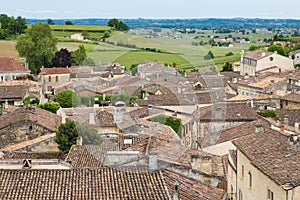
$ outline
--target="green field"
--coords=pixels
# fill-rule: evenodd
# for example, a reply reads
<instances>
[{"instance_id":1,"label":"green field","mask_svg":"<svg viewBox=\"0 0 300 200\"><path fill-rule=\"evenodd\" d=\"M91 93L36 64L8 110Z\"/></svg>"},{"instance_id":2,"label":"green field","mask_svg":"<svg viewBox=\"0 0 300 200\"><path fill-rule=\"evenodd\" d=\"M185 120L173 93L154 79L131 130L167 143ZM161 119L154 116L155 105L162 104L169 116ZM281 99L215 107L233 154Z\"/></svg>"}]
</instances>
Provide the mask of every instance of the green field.
<instances>
[{"instance_id":1,"label":"green field","mask_svg":"<svg viewBox=\"0 0 300 200\"><path fill-rule=\"evenodd\" d=\"M187 60L175 54L165 53L160 53L141 51L131 51L121 56L115 60L113 61L119 63L127 67L128 68L133 64L137 64L143 61L154 61L158 60L164 63L173 64L171 63L176 63L176 68L188 68L192 66Z\"/></svg>"},{"instance_id":2,"label":"green field","mask_svg":"<svg viewBox=\"0 0 300 200\"><path fill-rule=\"evenodd\" d=\"M18 57L18 53L15 48L15 43L14 41L10 41L0 40L0 56L13 57Z\"/></svg>"},{"instance_id":3,"label":"green field","mask_svg":"<svg viewBox=\"0 0 300 200\"><path fill-rule=\"evenodd\" d=\"M80 31L97 32L103 32L112 30L112 28L107 26L97 26L79 25L50 25L51 30L58 31Z\"/></svg>"},{"instance_id":4,"label":"green field","mask_svg":"<svg viewBox=\"0 0 300 200\"><path fill-rule=\"evenodd\" d=\"M192 46L192 41L194 41L194 36L188 35L183 35L181 39L176 39L172 36L173 37L148 38L144 38L136 35L130 34L120 33L110 37L108 41L116 44L120 43L125 44L134 44L139 48L143 48L147 47L150 48L154 48L173 53L179 55L189 63L193 66L201 66L217 64L227 62L231 62L236 61L240 59L240 54L241 50L249 48L250 44L235 44L233 48L227 47L211 47L210 45L200 46ZM204 56L209 52L207 51L212 51L216 58L213 60L204 60ZM234 53L234 56L226 57L225 54L229 52ZM176 68L182 68L179 64Z\"/></svg>"}]
</instances>

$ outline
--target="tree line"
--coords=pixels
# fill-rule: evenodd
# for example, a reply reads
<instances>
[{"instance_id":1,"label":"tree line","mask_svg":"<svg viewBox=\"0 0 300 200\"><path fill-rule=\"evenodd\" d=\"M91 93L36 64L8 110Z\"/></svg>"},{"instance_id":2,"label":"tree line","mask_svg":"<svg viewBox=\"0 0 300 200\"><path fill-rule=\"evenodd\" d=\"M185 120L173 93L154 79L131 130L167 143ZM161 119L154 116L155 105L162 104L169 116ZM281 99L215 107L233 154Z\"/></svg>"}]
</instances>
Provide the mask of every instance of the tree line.
<instances>
[{"instance_id":1,"label":"tree line","mask_svg":"<svg viewBox=\"0 0 300 200\"><path fill-rule=\"evenodd\" d=\"M27 24L26 19L19 16L16 18L12 17L14 16L9 17L9 16L5 14L1 14L0 17L0 25L1 23L0 30L0 39L6 39L14 37L17 35L24 33L27 28Z\"/></svg>"}]
</instances>

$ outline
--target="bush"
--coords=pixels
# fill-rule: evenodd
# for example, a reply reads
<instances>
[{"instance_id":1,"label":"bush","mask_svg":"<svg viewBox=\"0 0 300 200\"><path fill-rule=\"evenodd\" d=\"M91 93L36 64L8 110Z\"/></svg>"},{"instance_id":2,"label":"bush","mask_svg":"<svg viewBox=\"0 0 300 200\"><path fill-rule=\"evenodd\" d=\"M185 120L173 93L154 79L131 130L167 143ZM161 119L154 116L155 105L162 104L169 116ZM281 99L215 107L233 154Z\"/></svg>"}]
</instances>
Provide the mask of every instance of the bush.
<instances>
[{"instance_id":1,"label":"bush","mask_svg":"<svg viewBox=\"0 0 300 200\"><path fill-rule=\"evenodd\" d=\"M262 111L257 113L259 114L259 115L263 117L270 118L277 118L277 112L275 111Z\"/></svg>"},{"instance_id":2,"label":"bush","mask_svg":"<svg viewBox=\"0 0 300 200\"><path fill-rule=\"evenodd\" d=\"M39 107L43 109L51 112L56 114L57 110L60 108L60 104L56 102L47 102L47 103L39 105Z\"/></svg>"}]
</instances>

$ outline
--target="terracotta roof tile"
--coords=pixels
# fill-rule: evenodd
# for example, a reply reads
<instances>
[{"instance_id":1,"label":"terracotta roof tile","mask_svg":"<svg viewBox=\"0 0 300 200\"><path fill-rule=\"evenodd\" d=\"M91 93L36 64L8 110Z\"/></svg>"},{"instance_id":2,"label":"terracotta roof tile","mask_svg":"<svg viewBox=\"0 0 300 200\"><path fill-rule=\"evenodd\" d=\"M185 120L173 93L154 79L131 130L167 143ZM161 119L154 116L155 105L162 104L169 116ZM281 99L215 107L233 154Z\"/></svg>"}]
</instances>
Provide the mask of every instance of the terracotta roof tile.
<instances>
[{"instance_id":1,"label":"terracotta roof tile","mask_svg":"<svg viewBox=\"0 0 300 200\"><path fill-rule=\"evenodd\" d=\"M270 123L262 118L259 118L259 119L249 122L245 122L244 124L228 129L225 130L220 133L217 143L221 143L238 139L247 135L255 133L256 126L255 125L259 124L265 127L269 127L270 125Z\"/></svg>"},{"instance_id":2,"label":"terracotta roof tile","mask_svg":"<svg viewBox=\"0 0 300 200\"><path fill-rule=\"evenodd\" d=\"M0 183L1 187L0 194L0 199L72 199L76 200L83 199L96 199L119 200L124 200L143 199L147 200L162 199L160 200L172 199L167 189L162 172L159 171L151 174L142 169L120 169L106 168L104 169L83 169L61 170L0 170Z\"/></svg>"},{"instance_id":3,"label":"terracotta roof tile","mask_svg":"<svg viewBox=\"0 0 300 200\"><path fill-rule=\"evenodd\" d=\"M268 177L279 185L284 185L287 181L295 185L299 184L300 178L300 157L299 148L289 148L290 141L289 137L284 135L279 132L274 130L269 129L262 132L254 134L249 135L242 138L233 142L240 151L249 159L251 163L261 171Z\"/></svg>"},{"instance_id":4,"label":"terracotta roof tile","mask_svg":"<svg viewBox=\"0 0 300 200\"><path fill-rule=\"evenodd\" d=\"M205 185L198 182L185 177L181 175L168 170L163 170L162 172L165 180L166 180L168 190L172 195L175 192L174 187L175 184L178 184L178 189L179 198L182 200L220 200L224 198L225 191L224 190L208 186Z\"/></svg>"},{"instance_id":5,"label":"terracotta roof tile","mask_svg":"<svg viewBox=\"0 0 300 200\"><path fill-rule=\"evenodd\" d=\"M0 116L0 129L4 128L11 125L12 124L22 121L27 120L37 123L37 124L50 130L51 131L55 132L57 123L60 123L61 119L59 116L43 109L32 106L28 107L22 107L16 110L15 111L3 116Z\"/></svg>"},{"instance_id":6,"label":"terracotta roof tile","mask_svg":"<svg viewBox=\"0 0 300 200\"><path fill-rule=\"evenodd\" d=\"M28 92L28 87L27 87L23 85L4 86L1 85L0 88L0 100L13 99L23 99L26 95Z\"/></svg>"},{"instance_id":7,"label":"terracotta roof tile","mask_svg":"<svg viewBox=\"0 0 300 200\"><path fill-rule=\"evenodd\" d=\"M249 52L249 53L244 56L244 57L249 58L255 60L259 60L263 58L273 54L273 52L268 52L261 50L257 50L255 51Z\"/></svg>"},{"instance_id":8,"label":"terracotta roof tile","mask_svg":"<svg viewBox=\"0 0 300 200\"><path fill-rule=\"evenodd\" d=\"M1 57L0 55L0 74L1 72L14 71L20 71L29 72L29 70L27 69L15 60L13 58L7 57Z\"/></svg>"},{"instance_id":9,"label":"terracotta roof tile","mask_svg":"<svg viewBox=\"0 0 300 200\"><path fill-rule=\"evenodd\" d=\"M54 74L71 74L71 72L70 68L41 68L41 74L47 75Z\"/></svg>"}]
</instances>

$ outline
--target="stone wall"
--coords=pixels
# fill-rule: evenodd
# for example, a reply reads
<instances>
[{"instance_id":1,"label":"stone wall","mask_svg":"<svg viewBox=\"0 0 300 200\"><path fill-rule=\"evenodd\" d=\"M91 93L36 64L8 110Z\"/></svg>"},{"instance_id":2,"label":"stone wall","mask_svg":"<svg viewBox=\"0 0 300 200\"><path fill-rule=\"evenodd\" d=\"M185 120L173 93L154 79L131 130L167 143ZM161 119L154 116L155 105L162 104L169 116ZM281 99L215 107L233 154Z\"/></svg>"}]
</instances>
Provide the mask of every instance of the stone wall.
<instances>
[{"instance_id":1,"label":"stone wall","mask_svg":"<svg viewBox=\"0 0 300 200\"><path fill-rule=\"evenodd\" d=\"M32 140L40 136L52 133L53 132L49 130L36 124L35 122L23 120L19 122L12 124L9 126L0 130L0 148L1 148L18 143L30 140Z\"/></svg>"}]
</instances>

